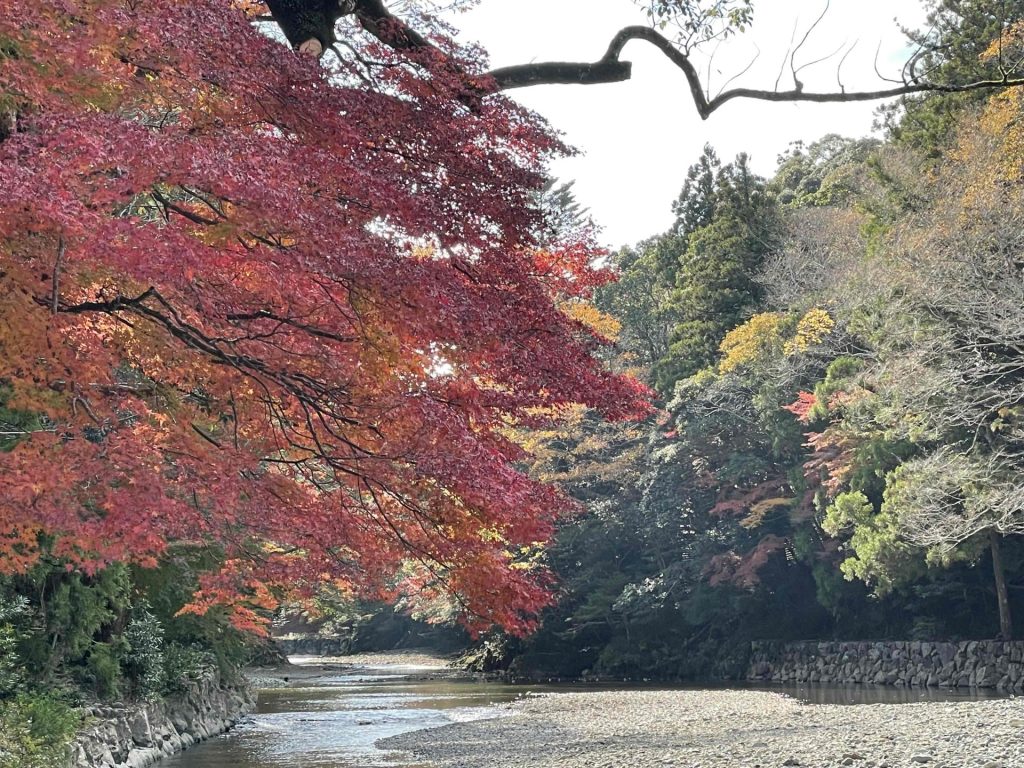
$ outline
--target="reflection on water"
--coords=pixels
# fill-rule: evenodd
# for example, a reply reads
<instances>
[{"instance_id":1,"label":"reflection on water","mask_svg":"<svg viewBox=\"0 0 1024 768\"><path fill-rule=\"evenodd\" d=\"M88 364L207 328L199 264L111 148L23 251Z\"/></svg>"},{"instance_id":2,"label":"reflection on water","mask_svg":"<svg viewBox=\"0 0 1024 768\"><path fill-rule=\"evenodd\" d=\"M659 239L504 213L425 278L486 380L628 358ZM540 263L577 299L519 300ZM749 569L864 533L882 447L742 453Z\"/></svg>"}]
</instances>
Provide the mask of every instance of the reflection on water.
<instances>
[{"instance_id":1,"label":"reflection on water","mask_svg":"<svg viewBox=\"0 0 1024 768\"><path fill-rule=\"evenodd\" d=\"M160 763L160 768L361 768L396 765L386 752L373 747L377 740L411 731L462 721L498 716L496 705L513 700L524 693L523 687L450 679L409 680L409 670L390 667L352 675L326 675L311 681L293 683L291 687L260 691L257 711L227 735L217 737Z\"/></svg>"},{"instance_id":2,"label":"reflection on water","mask_svg":"<svg viewBox=\"0 0 1024 768\"><path fill-rule=\"evenodd\" d=\"M325 674L311 680L291 682L290 687L260 691L258 710L227 735L218 737L159 763L160 768L372 768L376 766L396 766L394 756L374 747L377 740L406 732L469 720L500 716L500 705L532 692L619 689L638 686L598 684L514 685L454 679L431 679L422 675L428 671L397 667L365 668L357 674ZM746 690L765 690L781 693L810 704L868 704L993 698L996 692L886 687L882 686L768 685L730 687Z\"/></svg>"}]
</instances>

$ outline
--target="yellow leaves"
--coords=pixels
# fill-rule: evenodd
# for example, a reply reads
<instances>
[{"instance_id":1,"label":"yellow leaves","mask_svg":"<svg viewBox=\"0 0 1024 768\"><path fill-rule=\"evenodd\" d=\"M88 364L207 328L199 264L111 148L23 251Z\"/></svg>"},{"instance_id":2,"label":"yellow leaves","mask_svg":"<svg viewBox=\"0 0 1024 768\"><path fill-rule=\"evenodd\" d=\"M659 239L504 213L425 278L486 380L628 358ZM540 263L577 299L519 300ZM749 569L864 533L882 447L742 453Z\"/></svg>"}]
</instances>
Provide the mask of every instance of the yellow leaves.
<instances>
[{"instance_id":1,"label":"yellow leaves","mask_svg":"<svg viewBox=\"0 0 1024 768\"><path fill-rule=\"evenodd\" d=\"M723 356L719 363L719 372L724 374L751 363L767 350L778 346L782 340L782 328L786 317L781 313L770 312L756 314L746 322L727 333L720 346Z\"/></svg>"},{"instance_id":2,"label":"yellow leaves","mask_svg":"<svg viewBox=\"0 0 1024 768\"><path fill-rule=\"evenodd\" d=\"M481 541L506 543L507 540L502 531L494 527L480 529L479 536Z\"/></svg>"},{"instance_id":3,"label":"yellow leaves","mask_svg":"<svg viewBox=\"0 0 1024 768\"><path fill-rule=\"evenodd\" d=\"M992 40L987 49L979 55L979 60L988 63L997 63L1001 60L1010 60L1017 59L1024 44L1024 21L1017 21L1002 31L1000 36Z\"/></svg>"},{"instance_id":4,"label":"yellow leaves","mask_svg":"<svg viewBox=\"0 0 1024 768\"><path fill-rule=\"evenodd\" d=\"M507 553L513 557L515 561L511 563L509 567L514 570L525 571L531 571L543 566L547 550L545 542L536 541L520 547L513 553Z\"/></svg>"},{"instance_id":5,"label":"yellow leaves","mask_svg":"<svg viewBox=\"0 0 1024 768\"><path fill-rule=\"evenodd\" d=\"M763 522L765 517L774 510L787 507L792 506L796 499L792 497L777 497L762 500L752 505L747 516L741 520L739 524L743 527L749 529L758 528Z\"/></svg>"},{"instance_id":6,"label":"yellow leaves","mask_svg":"<svg viewBox=\"0 0 1024 768\"><path fill-rule=\"evenodd\" d=\"M1018 88L993 95L989 100L982 114L978 124L983 134L993 138L1001 145L1000 177L1004 180L1015 180L1021 177L1022 162L1024 162L1024 127L1021 123L1022 96ZM967 160L973 147L961 147L961 159Z\"/></svg>"},{"instance_id":7,"label":"yellow leaves","mask_svg":"<svg viewBox=\"0 0 1024 768\"><path fill-rule=\"evenodd\" d=\"M821 343L835 327L835 321L827 311L819 308L812 308L798 322L795 337L785 343L784 350L785 354L790 355L805 352L811 347Z\"/></svg>"},{"instance_id":8,"label":"yellow leaves","mask_svg":"<svg viewBox=\"0 0 1024 768\"><path fill-rule=\"evenodd\" d=\"M781 349L783 355L790 356L806 352L814 346L821 343L835 328L835 321L825 309L813 308L797 321L793 335L789 337L789 330L792 326L792 318L783 313L773 312L755 314L748 321L729 332L720 345L722 356L718 368L720 374L730 373L740 368L749 367L760 359Z\"/></svg>"},{"instance_id":9,"label":"yellow leaves","mask_svg":"<svg viewBox=\"0 0 1024 768\"><path fill-rule=\"evenodd\" d=\"M617 340L621 329L621 323L615 318L599 310L588 302L578 301L571 301L563 304L560 308L565 314L591 329L594 333L611 341Z\"/></svg>"}]
</instances>

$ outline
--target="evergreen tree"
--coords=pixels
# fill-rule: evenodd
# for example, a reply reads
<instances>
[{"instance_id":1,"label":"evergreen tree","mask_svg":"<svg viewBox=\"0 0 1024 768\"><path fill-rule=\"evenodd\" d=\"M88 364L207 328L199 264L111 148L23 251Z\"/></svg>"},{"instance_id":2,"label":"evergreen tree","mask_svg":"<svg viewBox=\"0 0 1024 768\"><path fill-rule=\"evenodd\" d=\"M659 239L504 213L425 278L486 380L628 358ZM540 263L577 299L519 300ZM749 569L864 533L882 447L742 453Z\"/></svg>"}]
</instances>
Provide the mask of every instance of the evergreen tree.
<instances>
[{"instance_id":1,"label":"evergreen tree","mask_svg":"<svg viewBox=\"0 0 1024 768\"><path fill-rule=\"evenodd\" d=\"M676 217L672 232L686 236L710 224L714 219L717 200L717 177L721 170L721 162L711 144L705 144L703 151L697 162L690 166L680 194L672 206L672 210Z\"/></svg>"},{"instance_id":2,"label":"evergreen tree","mask_svg":"<svg viewBox=\"0 0 1024 768\"><path fill-rule=\"evenodd\" d=\"M713 219L689 233L676 275L676 289L668 302L677 317L668 352L654 367L654 383L662 393L670 393L677 382L711 364L717 357L719 345L727 332L742 322L756 306L760 291L754 277L766 254L771 251L778 237L776 204L766 190L766 181L752 172L747 155L741 154L731 163L721 168L715 176L714 186L705 196L687 195L686 187L681 198L688 199L687 212L713 209Z\"/></svg>"}]
</instances>

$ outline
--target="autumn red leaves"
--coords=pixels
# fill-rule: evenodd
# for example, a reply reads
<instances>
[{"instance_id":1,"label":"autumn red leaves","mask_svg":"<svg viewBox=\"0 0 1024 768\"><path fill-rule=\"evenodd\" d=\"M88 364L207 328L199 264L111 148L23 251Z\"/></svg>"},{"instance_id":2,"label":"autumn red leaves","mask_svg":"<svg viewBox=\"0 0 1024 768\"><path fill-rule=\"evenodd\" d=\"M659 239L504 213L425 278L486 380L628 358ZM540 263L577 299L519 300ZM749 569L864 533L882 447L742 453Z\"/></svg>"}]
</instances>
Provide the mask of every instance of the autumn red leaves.
<instances>
[{"instance_id":1,"label":"autumn red leaves","mask_svg":"<svg viewBox=\"0 0 1024 768\"><path fill-rule=\"evenodd\" d=\"M17 2L0 22L0 106L17 115L14 129L0 144L0 406L15 429L0 458L0 569L17 572L44 555L86 570L126 561L149 565L183 547L216 551L222 568L206 575L193 609L228 603L237 625L256 627L273 601L288 592L310 593L325 582L357 594L396 595L450 604L473 626L496 624L522 632L549 598L549 578L535 556L566 503L553 489L532 482L516 467L522 451L508 438L507 427L542 419L580 402L618 418L644 413L646 392L633 381L612 375L591 355L597 341L588 327L558 307L577 303L608 276L595 266L586 238L540 243L536 194L548 157L562 149L539 119L498 96L466 109L458 73L406 59L371 38L352 40L360 55L327 71L258 32L243 14L222 2Z\"/></svg>"}]
</instances>

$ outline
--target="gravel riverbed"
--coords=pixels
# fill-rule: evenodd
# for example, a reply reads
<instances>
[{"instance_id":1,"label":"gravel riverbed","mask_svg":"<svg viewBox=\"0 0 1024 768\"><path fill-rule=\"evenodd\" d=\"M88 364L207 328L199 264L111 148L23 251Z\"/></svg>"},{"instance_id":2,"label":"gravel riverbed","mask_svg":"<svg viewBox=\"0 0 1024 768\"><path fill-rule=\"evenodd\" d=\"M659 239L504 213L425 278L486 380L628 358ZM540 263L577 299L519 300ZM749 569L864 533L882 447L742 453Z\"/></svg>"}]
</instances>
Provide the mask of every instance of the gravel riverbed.
<instances>
[{"instance_id":1,"label":"gravel riverbed","mask_svg":"<svg viewBox=\"0 0 1024 768\"><path fill-rule=\"evenodd\" d=\"M400 751L396 761L443 768L640 768L651 766L682 768L829 768L841 766L873 768L1024 768L1024 699L840 706L804 704L775 693L751 691L660 691L649 690L540 695L509 704L502 717L406 734L378 742L381 748Z\"/></svg>"}]
</instances>

